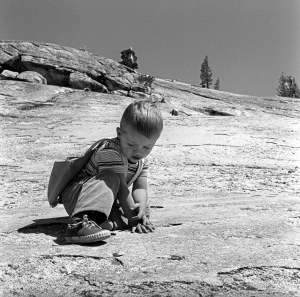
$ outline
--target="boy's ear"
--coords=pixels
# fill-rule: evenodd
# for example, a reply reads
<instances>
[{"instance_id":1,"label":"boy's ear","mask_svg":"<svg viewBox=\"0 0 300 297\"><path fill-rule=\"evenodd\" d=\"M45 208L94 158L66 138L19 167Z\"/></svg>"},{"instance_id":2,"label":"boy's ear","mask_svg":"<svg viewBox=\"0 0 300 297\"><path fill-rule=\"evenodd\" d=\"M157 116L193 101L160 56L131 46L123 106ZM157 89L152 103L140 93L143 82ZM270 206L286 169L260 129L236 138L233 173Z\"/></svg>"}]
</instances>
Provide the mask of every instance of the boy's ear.
<instances>
[{"instance_id":1,"label":"boy's ear","mask_svg":"<svg viewBox=\"0 0 300 297\"><path fill-rule=\"evenodd\" d=\"M117 132L117 136L120 137L121 135L121 131L120 127L117 127L116 132Z\"/></svg>"}]
</instances>

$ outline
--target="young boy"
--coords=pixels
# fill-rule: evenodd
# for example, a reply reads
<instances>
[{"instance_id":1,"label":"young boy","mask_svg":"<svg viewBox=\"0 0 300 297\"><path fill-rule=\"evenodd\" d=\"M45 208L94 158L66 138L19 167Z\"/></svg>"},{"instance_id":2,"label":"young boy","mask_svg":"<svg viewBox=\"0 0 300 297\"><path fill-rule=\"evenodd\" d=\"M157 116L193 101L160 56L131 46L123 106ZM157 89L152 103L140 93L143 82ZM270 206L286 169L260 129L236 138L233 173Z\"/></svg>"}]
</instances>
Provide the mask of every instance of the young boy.
<instances>
[{"instance_id":1,"label":"young boy","mask_svg":"<svg viewBox=\"0 0 300 297\"><path fill-rule=\"evenodd\" d=\"M61 196L63 205L70 216L70 220L65 237L68 243L87 243L101 241L110 237L110 231L131 227L132 232L144 233L153 232L154 228L149 219L149 211L147 189L147 179L148 163L146 158L153 148L163 129L163 119L157 106L151 102L140 100L132 103L126 108L120 121L120 125L117 129L117 138L103 139L99 148L95 150L87 164L68 185L64 190ZM132 184L132 193L130 193L129 184L137 169L143 162L143 168L138 176Z\"/></svg>"}]
</instances>

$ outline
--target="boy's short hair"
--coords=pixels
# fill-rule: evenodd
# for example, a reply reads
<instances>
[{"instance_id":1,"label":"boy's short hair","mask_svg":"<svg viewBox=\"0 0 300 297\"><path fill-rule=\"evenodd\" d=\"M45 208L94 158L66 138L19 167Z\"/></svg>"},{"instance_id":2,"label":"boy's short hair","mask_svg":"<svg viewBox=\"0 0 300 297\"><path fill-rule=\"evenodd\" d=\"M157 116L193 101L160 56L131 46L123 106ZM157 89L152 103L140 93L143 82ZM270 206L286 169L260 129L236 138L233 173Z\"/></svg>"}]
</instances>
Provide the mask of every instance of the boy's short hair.
<instances>
[{"instance_id":1,"label":"boy's short hair","mask_svg":"<svg viewBox=\"0 0 300 297\"><path fill-rule=\"evenodd\" d=\"M154 135L159 133L160 134L163 128L163 119L160 111L156 104L150 101L141 100L137 100L129 105L125 110L121 119L120 126L121 129L129 125L133 128L139 133L149 138Z\"/></svg>"}]
</instances>

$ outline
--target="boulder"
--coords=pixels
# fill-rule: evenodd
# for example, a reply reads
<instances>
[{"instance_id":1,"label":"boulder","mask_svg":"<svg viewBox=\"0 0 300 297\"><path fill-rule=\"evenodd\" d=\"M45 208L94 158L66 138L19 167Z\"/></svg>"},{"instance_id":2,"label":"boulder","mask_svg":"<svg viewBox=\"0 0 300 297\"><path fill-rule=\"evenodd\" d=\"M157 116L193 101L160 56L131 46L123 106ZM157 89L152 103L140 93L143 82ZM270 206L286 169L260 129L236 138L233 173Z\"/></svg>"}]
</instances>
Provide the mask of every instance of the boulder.
<instances>
[{"instance_id":1,"label":"boulder","mask_svg":"<svg viewBox=\"0 0 300 297\"><path fill-rule=\"evenodd\" d=\"M129 91L131 88L131 84L126 78L117 76L108 75L104 75L104 83L107 87L109 91L124 90L125 90Z\"/></svg>"},{"instance_id":2,"label":"boulder","mask_svg":"<svg viewBox=\"0 0 300 297\"><path fill-rule=\"evenodd\" d=\"M108 93L108 91L106 87L102 84L94 80L87 75L83 73L79 72L75 72L70 74L68 83L69 87L76 89L88 89L92 91L106 93Z\"/></svg>"},{"instance_id":3,"label":"boulder","mask_svg":"<svg viewBox=\"0 0 300 297\"><path fill-rule=\"evenodd\" d=\"M47 84L47 82L46 78L41 75L40 73L33 71L25 71L21 73L16 77L18 81L19 80L27 82L43 84Z\"/></svg>"},{"instance_id":4,"label":"boulder","mask_svg":"<svg viewBox=\"0 0 300 297\"><path fill-rule=\"evenodd\" d=\"M4 70L0 75L0 79L16 79L16 78L19 74L20 73L8 70Z\"/></svg>"}]
</instances>

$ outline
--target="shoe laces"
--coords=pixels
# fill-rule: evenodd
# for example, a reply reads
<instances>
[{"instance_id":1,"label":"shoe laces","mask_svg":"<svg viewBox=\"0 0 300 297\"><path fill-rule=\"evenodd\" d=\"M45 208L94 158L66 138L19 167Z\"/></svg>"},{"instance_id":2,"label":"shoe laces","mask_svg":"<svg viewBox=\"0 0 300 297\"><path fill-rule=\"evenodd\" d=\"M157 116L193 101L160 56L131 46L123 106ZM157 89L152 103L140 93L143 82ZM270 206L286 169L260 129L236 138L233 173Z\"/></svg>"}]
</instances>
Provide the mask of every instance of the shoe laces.
<instances>
[{"instance_id":1,"label":"shoe laces","mask_svg":"<svg viewBox=\"0 0 300 297\"><path fill-rule=\"evenodd\" d=\"M89 228L96 228L94 227L100 228L94 221L90 220L89 220L87 215L84 215L83 218L82 222L82 226Z\"/></svg>"},{"instance_id":2,"label":"shoe laces","mask_svg":"<svg viewBox=\"0 0 300 297\"><path fill-rule=\"evenodd\" d=\"M84 227L92 229L90 228L101 228L96 224L97 223L93 221L88 218L88 215L85 214L82 219L78 218L74 219L78 222L70 224L69 223L69 227L74 228L76 228L81 225Z\"/></svg>"}]
</instances>

